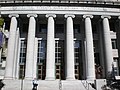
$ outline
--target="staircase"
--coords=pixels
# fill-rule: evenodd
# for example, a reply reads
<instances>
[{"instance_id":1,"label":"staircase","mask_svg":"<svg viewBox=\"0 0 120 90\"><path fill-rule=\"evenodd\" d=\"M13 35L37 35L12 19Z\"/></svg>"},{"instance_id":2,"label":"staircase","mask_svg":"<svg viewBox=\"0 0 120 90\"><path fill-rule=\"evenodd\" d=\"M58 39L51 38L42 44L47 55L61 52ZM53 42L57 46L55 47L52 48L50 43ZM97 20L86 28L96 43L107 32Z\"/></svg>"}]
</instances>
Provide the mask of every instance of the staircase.
<instances>
[{"instance_id":1,"label":"staircase","mask_svg":"<svg viewBox=\"0 0 120 90\"><path fill-rule=\"evenodd\" d=\"M82 80L75 80L73 81L69 80L64 80L66 81L61 81L62 83L62 90L96 90L94 89L93 89L89 83L85 80L80 81Z\"/></svg>"},{"instance_id":2,"label":"staircase","mask_svg":"<svg viewBox=\"0 0 120 90\"><path fill-rule=\"evenodd\" d=\"M38 88L37 90L96 90L94 89L93 89L89 83L87 82L89 81L83 80L55 80L51 81L47 80L40 80L38 81L38 85L37 89ZM5 85L3 89L1 90L32 90L33 85L32 84L32 80L3 80L3 81Z\"/></svg>"}]
</instances>

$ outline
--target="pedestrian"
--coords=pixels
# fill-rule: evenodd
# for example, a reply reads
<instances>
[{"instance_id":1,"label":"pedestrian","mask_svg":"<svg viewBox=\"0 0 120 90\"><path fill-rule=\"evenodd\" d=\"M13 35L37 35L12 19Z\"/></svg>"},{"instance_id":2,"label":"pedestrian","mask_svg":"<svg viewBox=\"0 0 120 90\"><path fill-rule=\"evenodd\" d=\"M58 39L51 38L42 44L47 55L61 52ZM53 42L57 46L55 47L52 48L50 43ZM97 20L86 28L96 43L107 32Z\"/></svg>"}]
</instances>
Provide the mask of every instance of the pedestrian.
<instances>
[{"instance_id":1,"label":"pedestrian","mask_svg":"<svg viewBox=\"0 0 120 90\"><path fill-rule=\"evenodd\" d=\"M33 84L33 90L37 90L38 82L39 81L35 78L34 77Z\"/></svg>"}]
</instances>

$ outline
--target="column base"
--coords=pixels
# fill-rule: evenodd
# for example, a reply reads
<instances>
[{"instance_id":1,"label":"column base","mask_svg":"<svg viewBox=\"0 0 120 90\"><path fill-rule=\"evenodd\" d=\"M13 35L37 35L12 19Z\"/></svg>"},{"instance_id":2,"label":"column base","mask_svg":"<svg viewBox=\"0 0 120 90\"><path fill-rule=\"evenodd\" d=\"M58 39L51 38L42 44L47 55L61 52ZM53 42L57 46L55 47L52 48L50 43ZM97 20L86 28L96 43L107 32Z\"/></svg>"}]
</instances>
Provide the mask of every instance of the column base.
<instances>
[{"instance_id":1,"label":"column base","mask_svg":"<svg viewBox=\"0 0 120 90\"><path fill-rule=\"evenodd\" d=\"M55 80L55 77L46 77L45 80Z\"/></svg>"},{"instance_id":2,"label":"column base","mask_svg":"<svg viewBox=\"0 0 120 90\"><path fill-rule=\"evenodd\" d=\"M76 80L75 77L66 77L66 80Z\"/></svg>"},{"instance_id":3,"label":"column base","mask_svg":"<svg viewBox=\"0 0 120 90\"><path fill-rule=\"evenodd\" d=\"M11 80L15 78L12 77L4 77L5 80Z\"/></svg>"},{"instance_id":4,"label":"column base","mask_svg":"<svg viewBox=\"0 0 120 90\"><path fill-rule=\"evenodd\" d=\"M28 80L33 80L35 78L31 77L26 77L23 79Z\"/></svg>"},{"instance_id":5,"label":"column base","mask_svg":"<svg viewBox=\"0 0 120 90\"><path fill-rule=\"evenodd\" d=\"M95 80L96 78L92 76L87 76L87 80Z\"/></svg>"}]
</instances>

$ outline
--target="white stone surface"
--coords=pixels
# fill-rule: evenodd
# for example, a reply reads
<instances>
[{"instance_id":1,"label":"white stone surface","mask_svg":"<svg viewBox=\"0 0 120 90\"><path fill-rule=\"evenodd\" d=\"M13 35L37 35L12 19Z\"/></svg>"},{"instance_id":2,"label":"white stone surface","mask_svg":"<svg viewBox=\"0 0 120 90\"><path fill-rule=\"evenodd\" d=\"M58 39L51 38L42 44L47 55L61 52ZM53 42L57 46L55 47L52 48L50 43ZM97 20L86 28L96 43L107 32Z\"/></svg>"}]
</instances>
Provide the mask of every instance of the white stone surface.
<instances>
[{"instance_id":1,"label":"white stone surface","mask_svg":"<svg viewBox=\"0 0 120 90\"><path fill-rule=\"evenodd\" d=\"M61 80L63 81L57 80L52 80L54 81L50 80L52 81L42 80L38 80L38 85L37 90L96 90L92 88L90 84L86 83L86 81L76 80L72 80L74 81L70 80ZM33 85L32 80L22 80L24 81L20 80L3 80L3 82L5 85L2 90L32 90Z\"/></svg>"},{"instance_id":2,"label":"white stone surface","mask_svg":"<svg viewBox=\"0 0 120 90\"><path fill-rule=\"evenodd\" d=\"M106 79L97 79L96 81L95 79L96 89L97 90L104 90L102 89L106 84Z\"/></svg>"},{"instance_id":3,"label":"white stone surface","mask_svg":"<svg viewBox=\"0 0 120 90\"><path fill-rule=\"evenodd\" d=\"M3 82L5 85L2 90L21 90L21 80L3 80Z\"/></svg>"},{"instance_id":4,"label":"white stone surface","mask_svg":"<svg viewBox=\"0 0 120 90\"><path fill-rule=\"evenodd\" d=\"M11 18L10 31L8 43L8 51L7 49L8 53L7 51L7 57L6 62L7 60L6 64L5 75L6 80L8 77L10 79L11 78L12 80L13 76L13 69L14 61L15 47L15 43L16 39L15 41L16 37L17 24L17 20L15 16L14 16L12 17Z\"/></svg>"},{"instance_id":5,"label":"white stone surface","mask_svg":"<svg viewBox=\"0 0 120 90\"><path fill-rule=\"evenodd\" d=\"M57 14L62 14L71 13L77 15L89 14L92 15L102 15L100 14L105 15L116 16L120 16L120 9L118 8L109 8L105 7L107 8L101 7L84 7L86 6L80 7L76 7L70 6L72 7L66 6L15 6L11 7L13 6L10 6L6 7L2 7L0 8L1 14L11 14L15 13L22 14L29 14L33 13L40 14L48 14L52 12L52 13Z\"/></svg>"},{"instance_id":6,"label":"white stone surface","mask_svg":"<svg viewBox=\"0 0 120 90\"><path fill-rule=\"evenodd\" d=\"M26 66L25 79L33 79L33 67L34 63L33 65L34 57L34 51L35 47L34 49L35 41L35 33L36 27L36 23L35 19L33 15L31 15L31 17L29 19L29 25L28 32L28 36L27 40L28 38L27 43L27 47L26 60Z\"/></svg>"},{"instance_id":7,"label":"white stone surface","mask_svg":"<svg viewBox=\"0 0 120 90\"><path fill-rule=\"evenodd\" d=\"M56 15L51 16L51 13L50 15L46 15L47 18L48 16L48 20L47 35L47 49L46 64L46 80L55 80L55 46L54 31L54 18L52 18Z\"/></svg>"},{"instance_id":8,"label":"white stone surface","mask_svg":"<svg viewBox=\"0 0 120 90\"><path fill-rule=\"evenodd\" d=\"M66 28L67 26L66 31L66 53L67 51L66 56L66 79L73 80L75 79L74 66L74 41L73 37L74 39L73 32L73 22L72 18L76 17L73 15L65 15L66 19L67 17L66 24Z\"/></svg>"},{"instance_id":9,"label":"white stone surface","mask_svg":"<svg viewBox=\"0 0 120 90\"><path fill-rule=\"evenodd\" d=\"M38 90L59 90L59 80L48 81L46 80L42 81L44 80L41 80L39 81Z\"/></svg>"},{"instance_id":10,"label":"white stone surface","mask_svg":"<svg viewBox=\"0 0 120 90\"><path fill-rule=\"evenodd\" d=\"M39 39L35 38L35 42L34 49L35 47L34 51L35 49L34 54L34 61L33 64L34 62L33 69L33 78L37 78L37 57L38 47L37 49L38 45L38 40Z\"/></svg>"},{"instance_id":11,"label":"white stone surface","mask_svg":"<svg viewBox=\"0 0 120 90\"><path fill-rule=\"evenodd\" d=\"M19 31L18 27L16 32L16 36L15 40L16 38L15 45L15 49L14 60L13 64L14 62L13 67L13 78L16 78L16 74L18 73L17 69L17 65L18 55L19 43Z\"/></svg>"},{"instance_id":12,"label":"white stone surface","mask_svg":"<svg viewBox=\"0 0 120 90\"><path fill-rule=\"evenodd\" d=\"M74 80L75 81L70 80L72 81L67 80L66 81L62 81L62 89L60 90L96 90L94 89L93 89L89 83L86 83L86 81Z\"/></svg>"},{"instance_id":13,"label":"white stone surface","mask_svg":"<svg viewBox=\"0 0 120 90\"><path fill-rule=\"evenodd\" d=\"M102 16L103 22L103 30L104 44L105 55L106 65L106 74L107 76L109 72L110 73L112 70L113 54L112 51L111 39L110 36L110 30L108 18L110 17Z\"/></svg>"},{"instance_id":14,"label":"white stone surface","mask_svg":"<svg viewBox=\"0 0 120 90\"><path fill-rule=\"evenodd\" d=\"M94 81L95 77L95 68L94 55L93 43L93 39L92 30L91 19L90 18L94 17L90 15L85 15L83 16L85 19L85 29L86 43L86 47L85 45L86 49L86 75L87 79L93 79Z\"/></svg>"}]
</instances>

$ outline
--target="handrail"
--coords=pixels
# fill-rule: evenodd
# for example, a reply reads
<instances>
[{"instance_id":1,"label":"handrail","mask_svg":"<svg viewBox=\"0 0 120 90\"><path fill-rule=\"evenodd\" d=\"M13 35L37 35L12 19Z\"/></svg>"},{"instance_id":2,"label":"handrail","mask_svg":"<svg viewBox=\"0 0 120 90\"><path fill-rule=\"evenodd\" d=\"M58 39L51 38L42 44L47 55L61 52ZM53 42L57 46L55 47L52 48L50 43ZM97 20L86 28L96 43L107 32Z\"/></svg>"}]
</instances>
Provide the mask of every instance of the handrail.
<instances>
[{"instance_id":1,"label":"handrail","mask_svg":"<svg viewBox=\"0 0 120 90\"><path fill-rule=\"evenodd\" d=\"M59 90L62 90L62 83L60 79L59 84Z\"/></svg>"},{"instance_id":2,"label":"handrail","mask_svg":"<svg viewBox=\"0 0 120 90\"><path fill-rule=\"evenodd\" d=\"M86 89L86 90L90 90L90 85L91 87L90 83L87 82L87 80L81 80L81 82ZM84 82L83 83L83 81L84 81Z\"/></svg>"}]
</instances>

